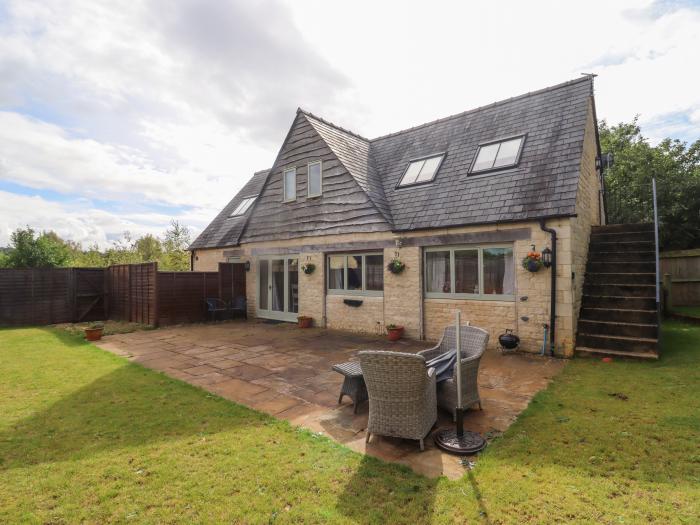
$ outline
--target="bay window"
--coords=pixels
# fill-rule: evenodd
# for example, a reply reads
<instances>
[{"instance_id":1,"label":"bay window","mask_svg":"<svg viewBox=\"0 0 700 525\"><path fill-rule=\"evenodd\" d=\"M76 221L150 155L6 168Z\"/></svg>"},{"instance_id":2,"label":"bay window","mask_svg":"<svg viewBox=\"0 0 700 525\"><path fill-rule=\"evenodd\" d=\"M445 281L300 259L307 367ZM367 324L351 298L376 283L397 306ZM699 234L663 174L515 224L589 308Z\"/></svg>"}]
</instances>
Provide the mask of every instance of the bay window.
<instances>
[{"instance_id":1,"label":"bay window","mask_svg":"<svg viewBox=\"0 0 700 525\"><path fill-rule=\"evenodd\" d=\"M446 247L426 248L424 255L425 286L426 298L456 298L477 299L514 300L515 269L512 246L465 246L463 247Z\"/></svg>"},{"instance_id":2,"label":"bay window","mask_svg":"<svg viewBox=\"0 0 700 525\"><path fill-rule=\"evenodd\" d=\"M327 287L329 293L346 294L382 295L383 289L383 255L379 253L366 253L362 254L335 254L327 256L327 272L328 276Z\"/></svg>"}]
</instances>

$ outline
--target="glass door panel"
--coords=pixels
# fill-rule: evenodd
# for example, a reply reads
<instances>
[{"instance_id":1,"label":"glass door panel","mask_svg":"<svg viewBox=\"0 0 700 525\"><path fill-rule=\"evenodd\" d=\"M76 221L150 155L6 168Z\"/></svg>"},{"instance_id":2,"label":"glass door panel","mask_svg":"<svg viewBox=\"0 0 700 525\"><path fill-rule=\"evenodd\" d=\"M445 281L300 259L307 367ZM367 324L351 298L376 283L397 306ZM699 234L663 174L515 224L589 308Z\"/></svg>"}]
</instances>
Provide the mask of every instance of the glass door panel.
<instances>
[{"instance_id":1,"label":"glass door panel","mask_svg":"<svg viewBox=\"0 0 700 525\"><path fill-rule=\"evenodd\" d=\"M288 283L288 300L287 311L291 313L298 313L298 259L294 258L287 259Z\"/></svg>"},{"instance_id":2,"label":"glass door panel","mask_svg":"<svg viewBox=\"0 0 700 525\"><path fill-rule=\"evenodd\" d=\"M284 298L285 292L285 259L273 259L270 261L271 271L271 288L272 292L271 297L271 310L283 313L285 304Z\"/></svg>"},{"instance_id":3,"label":"glass door panel","mask_svg":"<svg viewBox=\"0 0 700 525\"><path fill-rule=\"evenodd\" d=\"M269 310L269 260L260 260L258 263L259 285L258 289L259 303L259 308L262 310Z\"/></svg>"}]
</instances>

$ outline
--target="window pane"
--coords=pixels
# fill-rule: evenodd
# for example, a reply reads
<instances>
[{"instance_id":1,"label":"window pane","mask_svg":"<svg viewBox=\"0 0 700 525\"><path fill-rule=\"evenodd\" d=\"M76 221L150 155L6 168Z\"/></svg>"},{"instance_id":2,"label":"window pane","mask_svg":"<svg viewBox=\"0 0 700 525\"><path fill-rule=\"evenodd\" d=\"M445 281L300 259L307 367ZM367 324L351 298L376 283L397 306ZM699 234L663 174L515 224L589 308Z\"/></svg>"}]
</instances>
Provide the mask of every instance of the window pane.
<instances>
[{"instance_id":1,"label":"window pane","mask_svg":"<svg viewBox=\"0 0 700 525\"><path fill-rule=\"evenodd\" d=\"M365 258L365 264L366 268L365 272L366 276L366 290L375 291L383 291L383 274L384 270L383 259L383 255L367 255Z\"/></svg>"},{"instance_id":2,"label":"window pane","mask_svg":"<svg viewBox=\"0 0 700 525\"><path fill-rule=\"evenodd\" d=\"M417 178L417 182L422 182L432 180L439 165L442 158L442 156L438 156L426 160Z\"/></svg>"},{"instance_id":3,"label":"window pane","mask_svg":"<svg viewBox=\"0 0 700 525\"><path fill-rule=\"evenodd\" d=\"M495 167L511 165L515 163L517 159L517 155L522 141L522 137L517 139L511 140L502 143L497 156L494 166Z\"/></svg>"},{"instance_id":4,"label":"window pane","mask_svg":"<svg viewBox=\"0 0 700 525\"><path fill-rule=\"evenodd\" d=\"M479 294L478 267L478 249L470 250L455 250L455 293Z\"/></svg>"},{"instance_id":5,"label":"window pane","mask_svg":"<svg viewBox=\"0 0 700 525\"><path fill-rule=\"evenodd\" d=\"M347 290L362 290L362 256L347 256L348 286Z\"/></svg>"},{"instance_id":6,"label":"window pane","mask_svg":"<svg viewBox=\"0 0 700 525\"><path fill-rule=\"evenodd\" d=\"M329 273L328 287L329 289L338 290L344 289L344 278L345 256L329 256L328 260L329 262L329 268L328 275Z\"/></svg>"},{"instance_id":7,"label":"window pane","mask_svg":"<svg viewBox=\"0 0 700 525\"><path fill-rule=\"evenodd\" d=\"M421 161L411 162L400 184L400 185L404 185L411 184L415 182L425 162L424 160L419 160Z\"/></svg>"},{"instance_id":8,"label":"window pane","mask_svg":"<svg viewBox=\"0 0 700 525\"><path fill-rule=\"evenodd\" d=\"M287 263L288 267L288 312L298 313L298 259L288 259Z\"/></svg>"},{"instance_id":9,"label":"window pane","mask_svg":"<svg viewBox=\"0 0 700 525\"><path fill-rule=\"evenodd\" d=\"M317 196L321 195L321 163L313 163L308 166L308 196Z\"/></svg>"},{"instance_id":10,"label":"window pane","mask_svg":"<svg viewBox=\"0 0 700 525\"><path fill-rule=\"evenodd\" d=\"M284 200L294 200L296 197L296 171L293 169L284 172Z\"/></svg>"},{"instance_id":11,"label":"window pane","mask_svg":"<svg viewBox=\"0 0 700 525\"><path fill-rule=\"evenodd\" d=\"M242 215L246 213L255 200L255 197L250 197L244 199L235 209L231 214L231 217Z\"/></svg>"},{"instance_id":12,"label":"window pane","mask_svg":"<svg viewBox=\"0 0 700 525\"><path fill-rule=\"evenodd\" d=\"M276 311L284 311L284 280L285 272L283 259L275 259L271 261L271 273L272 299L271 310Z\"/></svg>"},{"instance_id":13,"label":"window pane","mask_svg":"<svg viewBox=\"0 0 700 525\"><path fill-rule=\"evenodd\" d=\"M451 293L450 258L450 251L432 251L426 253L426 292L447 293Z\"/></svg>"},{"instance_id":14,"label":"window pane","mask_svg":"<svg viewBox=\"0 0 700 525\"><path fill-rule=\"evenodd\" d=\"M491 145L483 146L479 148L476 160L472 169L472 171L477 171L492 168L500 144L496 143Z\"/></svg>"},{"instance_id":15,"label":"window pane","mask_svg":"<svg viewBox=\"0 0 700 525\"><path fill-rule=\"evenodd\" d=\"M261 310L268 310L268 300L269 278L268 276L269 264L268 260L260 260L258 264L259 282L259 306Z\"/></svg>"},{"instance_id":16,"label":"window pane","mask_svg":"<svg viewBox=\"0 0 700 525\"><path fill-rule=\"evenodd\" d=\"M512 248L485 248L483 251L483 266L484 294L491 294L514 295L514 262Z\"/></svg>"}]
</instances>

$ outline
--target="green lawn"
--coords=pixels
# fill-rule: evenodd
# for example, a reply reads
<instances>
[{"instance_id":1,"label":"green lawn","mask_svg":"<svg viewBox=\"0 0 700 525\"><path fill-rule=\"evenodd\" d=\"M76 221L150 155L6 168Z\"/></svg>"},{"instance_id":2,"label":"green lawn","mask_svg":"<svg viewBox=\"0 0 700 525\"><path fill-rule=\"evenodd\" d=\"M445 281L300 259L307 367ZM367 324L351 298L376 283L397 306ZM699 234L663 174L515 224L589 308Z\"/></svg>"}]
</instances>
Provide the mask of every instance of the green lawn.
<instances>
[{"instance_id":1,"label":"green lawn","mask_svg":"<svg viewBox=\"0 0 700 525\"><path fill-rule=\"evenodd\" d=\"M686 315L692 316L700 318L700 306L677 306L673 307L673 311L681 314Z\"/></svg>"},{"instance_id":2,"label":"green lawn","mask_svg":"<svg viewBox=\"0 0 700 525\"><path fill-rule=\"evenodd\" d=\"M477 467L457 482L424 478L405 468L362 456L321 437L292 427L106 353L66 332L47 329L0 329L0 523L142 522L343 523L563 523L697 523L700 518L700 328L668 323L663 331L667 349L659 363L586 360L574 360L545 393L539 394L519 420L479 460Z\"/></svg>"}]
</instances>

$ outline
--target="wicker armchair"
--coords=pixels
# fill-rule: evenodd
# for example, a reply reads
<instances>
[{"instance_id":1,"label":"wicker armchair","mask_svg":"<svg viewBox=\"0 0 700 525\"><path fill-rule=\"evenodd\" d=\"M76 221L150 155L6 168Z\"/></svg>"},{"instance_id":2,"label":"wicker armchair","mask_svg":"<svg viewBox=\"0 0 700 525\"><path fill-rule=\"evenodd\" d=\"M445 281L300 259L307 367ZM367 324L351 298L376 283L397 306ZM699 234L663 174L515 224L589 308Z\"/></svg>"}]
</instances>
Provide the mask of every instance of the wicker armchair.
<instances>
[{"instance_id":1,"label":"wicker armchair","mask_svg":"<svg viewBox=\"0 0 700 525\"><path fill-rule=\"evenodd\" d=\"M477 380L480 360L486 348L489 338L489 333L480 328L462 325L460 329L461 335L462 358L460 362L462 382L462 407L467 408L474 405L481 407ZM438 406L452 413L454 418L456 414L457 394L456 373L456 368L452 378L441 382L437 386L437 400ZM447 326L437 346L417 353L427 360L432 359L443 353L456 349L456 331L454 326Z\"/></svg>"},{"instance_id":2,"label":"wicker armchair","mask_svg":"<svg viewBox=\"0 0 700 525\"><path fill-rule=\"evenodd\" d=\"M414 354L372 350L359 352L359 358L369 397L369 415L366 440L368 443L372 434L419 440L420 450L424 450L424 440L437 420L437 411L435 370L431 368L426 370L425 358Z\"/></svg>"}]
</instances>

